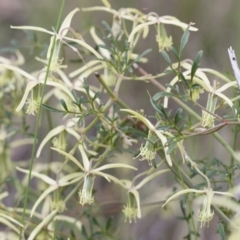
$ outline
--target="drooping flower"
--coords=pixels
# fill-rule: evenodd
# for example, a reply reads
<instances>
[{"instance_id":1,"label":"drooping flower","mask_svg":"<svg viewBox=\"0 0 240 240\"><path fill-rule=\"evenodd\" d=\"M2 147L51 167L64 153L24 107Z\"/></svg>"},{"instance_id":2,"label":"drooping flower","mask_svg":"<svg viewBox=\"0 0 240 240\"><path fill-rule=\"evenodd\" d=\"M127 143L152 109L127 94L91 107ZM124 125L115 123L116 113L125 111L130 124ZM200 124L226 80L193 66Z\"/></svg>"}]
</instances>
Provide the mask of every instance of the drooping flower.
<instances>
[{"instance_id":1,"label":"drooping flower","mask_svg":"<svg viewBox=\"0 0 240 240\"><path fill-rule=\"evenodd\" d=\"M95 176L94 175L86 174L84 178L84 181L82 190L79 191L80 203L81 205L88 204L92 204L94 202L94 198L92 194L93 189L94 181Z\"/></svg>"},{"instance_id":2,"label":"drooping flower","mask_svg":"<svg viewBox=\"0 0 240 240\"><path fill-rule=\"evenodd\" d=\"M127 168L136 170L136 168L126 164L116 163L118 164L106 164L102 166L98 167L96 167L92 166L92 162L89 160L82 144L79 144L78 148L79 148L82 158L82 164L74 157L70 154L63 151L59 149L53 148L52 149L58 152L66 157L66 159L70 160L76 164L84 174L84 180L82 189L79 191L80 203L82 205L86 204L90 204L94 202L94 198L92 192L94 184L94 180L95 176L101 176L105 178L106 180L115 182L122 186L123 186L122 182L115 177L109 174L101 172L104 170L112 168Z\"/></svg>"},{"instance_id":3,"label":"drooping flower","mask_svg":"<svg viewBox=\"0 0 240 240\"><path fill-rule=\"evenodd\" d=\"M202 113L202 121L201 126L204 127L213 127L214 125L215 116L212 114L210 113L214 113L216 109L217 103L217 97L210 93L209 92L208 99L206 109L208 112L203 110Z\"/></svg>"},{"instance_id":4,"label":"drooping flower","mask_svg":"<svg viewBox=\"0 0 240 240\"><path fill-rule=\"evenodd\" d=\"M140 156L142 157L142 160L147 160L150 166L152 166L152 160L155 159L156 154L155 143L157 140L158 139L156 134L150 130L149 129L148 136L147 140L145 144L146 145L141 145L140 150L140 152L138 156L136 156L136 158Z\"/></svg>"},{"instance_id":5,"label":"drooping flower","mask_svg":"<svg viewBox=\"0 0 240 240\"><path fill-rule=\"evenodd\" d=\"M132 221L136 221L136 218L141 218L141 213L140 198L138 190L151 180L156 177L162 174L170 171L169 169L165 169L157 171L151 171L154 169L150 169L144 173L140 173L139 175L135 176L132 182L128 180L122 180L123 184L124 184L123 187L128 190L127 197L127 202L125 206L124 204L123 211L123 212L125 216L125 221L127 221L132 224ZM137 184L135 184L135 181L140 178L138 177L143 177L143 175L146 175L142 181L141 181Z\"/></svg>"},{"instance_id":6,"label":"drooping flower","mask_svg":"<svg viewBox=\"0 0 240 240\"><path fill-rule=\"evenodd\" d=\"M138 217L139 219L141 216L141 212L139 215L138 204L136 200L137 200L135 196L132 192L128 192L127 200L127 204L123 207L123 212L125 216L125 222L128 221L130 223L132 223L132 220L136 222L136 218ZM136 192L137 194L139 195L137 191Z\"/></svg>"},{"instance_id":7,"label":"drooping flower","mask_svg":"<svg viewBox=\"0 0 240 240\"><path fill-rule=\"evenodd\" d=\"M171 47L173 43L172 41L172 37L171 36L167 36L167 35L164 25L162 23L158 23L157 27L157 31L156 40L158 42L159 52L160 52L166 49L167 51Z\"/></svg>"},{"instance_id":8,"label":"drooping flower","mask_svg":"<svg viewBox=\"0 0 240 240\"><path fill-rule=\"evenodd\" d=\"M181 195L189 193L204 194L201 211L199 210L197 219L200 221L201 225L201 227L204 227L206 223L209 225L209 222L212 220L214 213L215 212L211 211L211 206L214 194L224 195L230 197L235 197L235 195L233 193L229 192L223 192L213 191L211 187L208 187L203 190L191 189L185 189L178 192L169 198L167 200L163 205L162 207L163 207L169 202L175 198Z\"/></svg>"},{"instance_id":9,"label":"drooping flower","mask_svg":"<svg viewBox=\"0 0 240 240\"><path fill-rule=\"evenodd\" d=\"M214 195L214 193L212 189L208 189L208 191L206 191L206 196L205 194L204 199L203 201L201 210L199 210L198 215L198 221L202 222L201 223L201 227L204 227L206 223L207 223L209 227L209 222L212 220L214 213L215 212L211 211L211 205L212 199Z\"/></svg>"},{"instance_id":10,"label":"drooping flower","mask_svg":"<svg viewBox=\"0 0 240 240\"><path fill-rule=\"evenodd\" d=\"M164 135L162 130L157 130L151 122L146 118L140 114L132 110L128 109L121 109L121 111L123 111L127 112L131 114L135 117L142 121L148 128L151 133L151 134L155 134L160 140L162 143L165 154L166 160L170 167L171 165L172 167L172 161L170 156L168 153L168 146L166 146L167 142L167 138ZM142 147L142 152L143 156L150 158L148 159L153 159L154 153L154 151L150 152L146 152L146 148Z\"/></svg>"}]
</instances>

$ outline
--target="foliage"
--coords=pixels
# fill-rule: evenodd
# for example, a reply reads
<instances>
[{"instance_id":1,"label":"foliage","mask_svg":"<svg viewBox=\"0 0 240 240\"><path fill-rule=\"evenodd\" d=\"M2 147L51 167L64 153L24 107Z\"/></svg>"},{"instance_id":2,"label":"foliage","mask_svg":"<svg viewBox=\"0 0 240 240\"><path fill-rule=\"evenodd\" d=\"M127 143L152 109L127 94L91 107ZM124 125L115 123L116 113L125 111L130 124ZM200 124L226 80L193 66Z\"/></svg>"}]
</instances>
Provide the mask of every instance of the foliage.
<instances>
[{"instance_id":1,"label":"foliage","mask_svg":"<svg viewBox=\"0 0 240 240\"><path fill-rule=\"evenodd\" d=\"M167 210L177 204L169 201L179 199L181 215L174 218L185 221L188 230L183 239L197 239L201 236L200 228L208 226L215 214L219 217L219 224L210 226L218 231L222 239L236 239L239 232L239 219L237 199L239 187L235 185L239 170L238 164L239 158L236 152L236 143L239 130L239 97L232 97L225 92L228 88L237 88L237 82L215 70L207 68L199 68L203 52L199 51L193 61L188 59L183 59L183 53L189 40L191 31L197 31L193 23L186 24L171 16L160 17L155 13L145 14L134 8L112 9L108 1L103 0L104 5L82 9L86 12L99 11L112 15L112 23L102 22L104 36L100 37L96 27L92 26L89 32L96 46L88 44L81 34L71 28L71 21L80 9L74 9L51 31L40 27L30 26L20 26L11 28L27 31L34 44L38 42L36 32L47 33L50 37L45 59L35 57L39 64L39 70L30 73L23 70L24 58L18 49L14 51L14 57L0 57L1 120L0 125L1 187L0 200L1 198L0 221L7 228L0 233L4 239L72 239L121 239L119 223L125 222L132 223L149 216L142 211L155 203L154 199L143 205L142 188L159 179L171 178L175 189L171 196L162 192L164 203L160 206ZM149 93L149 104L154 112L154 116L146 116L141 109L135 111L121 97L120 90L124 81L141 81L156 85L157 93ZM143 67L154 46L138 53L138 43L148 36L150 27L155 27L158 50L168 65L164 72L154 75L148 74ZM104 197L104 190L101 184L102 179L107 180L104 184L105 189L112 181L126 196L124 201L118 199L118 217L103 217L101 213L104 204L98 200L99 196ZM230 154L230 158L223 160L210 155L203 159L190 149L198 147L193 140L207 135L213 136L215 141L220 143L223 149ZM173 40L164 27L168 24L184 29L179 48L173 47ZM223 139L218 131L227 126L233 127L233 146ZM13 155L30 146L32 150L31 158L15 162ZM64 58L67 47L80 59L75 63ZM147 169L143 170L136 160L123 161L130 154L133 159L147 160L142 163ZM165 87L160 83L163 77L173 78ZM30 127L30 119L35 121L35 132ZM91 84L89 78L93 75L98 84ZM42 138L41 131L47 128L49 132ZM172 107L168 100L174 101L179 108ZM5 203L7 198L11 198L11 205ZM202 206L195 211L195 204ZM235 65L235 76L239 70ZM60 20L64 3L59 14ZM205 106L202 99L207 99ZM69 73L72 67L77 68ZM45 49L46 43L40 48ZM178 198L184 194L184 199ZM159 191L155 189L152 194Z\"/></svg>"}]
</instances>

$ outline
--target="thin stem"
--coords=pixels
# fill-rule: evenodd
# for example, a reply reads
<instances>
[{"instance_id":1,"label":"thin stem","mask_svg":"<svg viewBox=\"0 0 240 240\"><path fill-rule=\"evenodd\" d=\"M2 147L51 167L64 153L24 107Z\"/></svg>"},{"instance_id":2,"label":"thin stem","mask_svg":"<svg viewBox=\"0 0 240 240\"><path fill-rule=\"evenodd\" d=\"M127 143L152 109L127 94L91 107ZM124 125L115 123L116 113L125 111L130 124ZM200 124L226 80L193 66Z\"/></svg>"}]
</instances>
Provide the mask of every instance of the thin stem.
<instances>
[{"instance_id":1,"label":"thin stem","mask_svg":"<svg viewBox=\"0 0 240 240\"><path fill-rule=\"evenodd\" d=\"M183 181L188 188L194 188L194 185L192 179L190 179L188 175L180 168L179 167L175 162L173 162L173 166L171 168L172 171L175 175L180 181L183 180ZM214 211L222 221L228 225L230 224L230 219L216 206L212 205L212 207Z\"/></svg>"},{"instance_id":2,"label":"thin stem","mask_svg":"<svg viewBox=\"0 0 240 240\"><path fill-rule=\"evenodd\" d=\"M30 182L31 178L34 159L36 148L37 139L38 133L38 129L40 124L41 116L41 108L39 108L39 110L37 114L37 119L34 134L34 141L31 156L29 171L28 177L28 181L24 197L24 204L22 217L21 222L24 227L25 225L25 217L27 204L29 192ZM43 102L43 98L45 91L46 84L50 70L50 66L52 59L53 54L56 40L56 34L54 37L54 43L52 47L50 57L48 63L45 77L42 91L41 95L40 106L41 106ZM56 28L58 32L59 26L60 28L60 23L64 7L65 3L65 0L62 0L62 2L58 18ZM20 229L19 239L21 240L22 238L22 234L23 228Z\"/></svg>"},{"instance_id":3,"label":"thin stem","mask_svg":"<svg viewBox=\"0 0 240 240\"><path fill-rule=\"evenodd\" d=\"M235 152L223 138L217 133L213 133L213 135L222 145L230 154L235 160L239 161L239 160ZM190 108L179 99L175 97L171 98L177 103L191 115L197 119L197 120L201 121L202 118ZM150 79L151 84L152 83L160 89L164 91L166 91L166 88L155 79ZM143 75L148 75L148 73L136 64L135 63L135 68Z\"/></svg>"},{"instance_id":4,"label":"thin stem","mask_svg":"<svg viewBox=\"0 0 240 240\"><path fill-rule=\"evenodd\" d=\"M101 84L108 93L114 102L115 102L120 106L123 108L128 109L130 108L120 99L118 97L107 85L98 73L95 73L96 78L98 79Z\"/></svg>"}]
</instances>

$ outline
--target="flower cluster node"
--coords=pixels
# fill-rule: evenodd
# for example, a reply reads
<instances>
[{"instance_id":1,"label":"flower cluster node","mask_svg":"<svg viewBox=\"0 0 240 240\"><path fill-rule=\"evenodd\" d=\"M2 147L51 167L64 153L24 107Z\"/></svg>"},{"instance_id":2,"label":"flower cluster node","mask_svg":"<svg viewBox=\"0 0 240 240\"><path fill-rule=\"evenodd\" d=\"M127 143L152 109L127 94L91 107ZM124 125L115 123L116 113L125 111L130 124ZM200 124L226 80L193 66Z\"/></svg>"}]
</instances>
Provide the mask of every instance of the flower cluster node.
<instances>
[{"instance_id":1,"label":"flower cluster node","mask_svg":"<svg viewBox=\"0 0 240 240\"><path fill-rule=\"evenodd\" d=\"M52 210L56 210L61 213L62 212L66 210L66 205L64 201L60 200L61 201L51 201L51 208Z\"/></svg>"}]
</instances>

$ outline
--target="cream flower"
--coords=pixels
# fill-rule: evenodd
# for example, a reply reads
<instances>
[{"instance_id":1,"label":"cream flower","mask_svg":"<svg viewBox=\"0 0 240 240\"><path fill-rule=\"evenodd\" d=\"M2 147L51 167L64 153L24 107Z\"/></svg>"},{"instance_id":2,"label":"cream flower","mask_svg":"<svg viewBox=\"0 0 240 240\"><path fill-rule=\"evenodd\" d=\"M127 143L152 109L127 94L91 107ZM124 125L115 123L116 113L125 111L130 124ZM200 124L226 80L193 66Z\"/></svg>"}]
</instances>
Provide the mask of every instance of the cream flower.
<instances>
[{"instance_id":1,"label":"cream flower","mask_svg":"<svg viewBox=\"0 0 240 240\"><path fill-rule=\"evenodd\" d=\"M201 225L201 227L205 226L206 222L208 225L211 220L212 220L214 213L215 212L211 211L211 206L214 194L224 195L230 197L234 197L236 196L232 193L228 192L223 192L213 191L212 188L206 188L203 190L189 189L185 189L178 192L169 198L167 200L162 207L163 207L169 202L175 198L181 195L189 193L204 194L202 206L201 210L199 210L197 219L200 221Z\"/></svg>"},{"instance_id":2,"label":"cream flower","mask_svg":"<svg viewBox=\"0 0 240 240\"><path fill-rule=\"evenodd\" d=\"M158 43L159 48L159 52L160 52L166 49L167 51L171 47L173 43L172 41L172 37L170 35L168 38L164 25L161 23L159 23L157 27L157 31L156 40Z\"/></svg>"},{"instance_id":3,"label":"cream flower","mask_svg":"<svg viewBox=\"0 0 240 240\"><path fill-rule=\"evenodd\" d=\"M96 175L101 176L105 178L106 180L115 182L123 186L122 182L113 176L109 174L101 172L104 170L112 168L127 168L136 170L136 168L126 164L117 163L115 164L106 164L100 167L96 167L92 166L92 162L90 161L89 160L85 151L82 144L81 143L78 147L80 151L82 158L82 164L74 157L70 154L63 151L59 149L53 148L52 149L65 156L67 158L66 159L70 160L76 164L84 174L84 181L83 185L82 190L79 191L80 203L81 205L93 203L94 199L92 195L92 192L94 184L94 179Z\"/></svg>"},{"instance_id":4,"label":"cream flower","mask_svg":"<svg viewBox=\"0 0 240 240\"><path fill-rule=\"evenodd\" d=\"M172 167L172 161L170 156L168 153L168 147L166 146L167 142L167 138L164 135L162 130L157 130L151 122L146 118L140 114L132 110L126 109L121 109L121 111L127 112L131 114L136 118L137 118L143 122L148 128L151 132L155 133L162 143L166 158L166 160L170 167L171 165ZM146 148L145 150L143 146L142 151L143 152L142 154L148 157L153 159L153 151L152 153L146 152Z\"/></svg>"}]
</instances>

